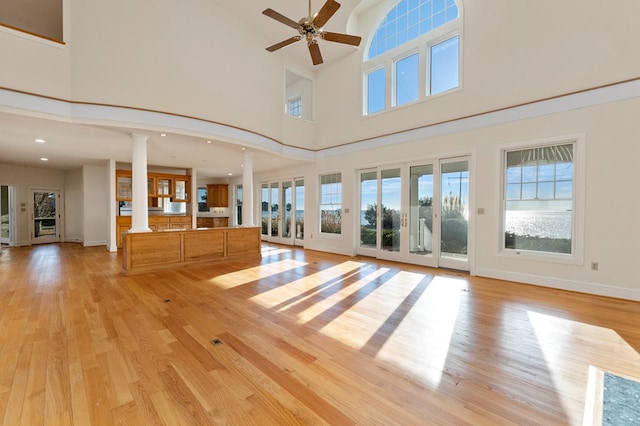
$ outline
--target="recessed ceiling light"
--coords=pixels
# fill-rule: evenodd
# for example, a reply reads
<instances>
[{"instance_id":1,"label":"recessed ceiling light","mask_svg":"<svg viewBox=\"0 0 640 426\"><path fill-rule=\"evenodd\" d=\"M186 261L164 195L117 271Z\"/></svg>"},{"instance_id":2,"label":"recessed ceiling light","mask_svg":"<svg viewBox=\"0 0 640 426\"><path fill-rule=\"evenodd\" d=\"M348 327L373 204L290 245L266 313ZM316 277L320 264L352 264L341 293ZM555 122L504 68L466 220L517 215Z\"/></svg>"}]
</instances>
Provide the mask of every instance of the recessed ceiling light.
<instances>
[{"instance_id":1,"label":"recessed ceiling light","mask_svg":"<svg viewBox=\"0 0 640 426\"><path fill-rule=\"evenodd\" d=\"M241 150L244 151L247 149L243 147L242 146Z\"/></svg>"},{"instance_id":2,"label":"recessed ceiling light","mask_svg":"<svg viewBox=\"0 0 640 426\"><path fill-rule=\"evenodd\" d=\"M47 142L43 139L40 138L33 140L37 143L43 144Z\"/></svg>"},{"instance_id":3,"label":"recessed ceiling light","mask_svg":"<svg viewBox=\"0 0 640 426\"><path fill-rule=\"evenodd\" d=\"M49 161L48 158L42 157L39 159L42 161Z\"/></svg>"},{"instance_id":4,"label":"recessed ceiling light","mask_svg":"<svg viewBox=\"0 0 640 426\"><path fill-rule=\"evenodd\" d=\"M165 137L168 136L164 133L161 133L160 135L161 137Z\"/></svg>"},{"instance_id":5,"label":"recessed ceiling light","mask_svg":"<svg viewBox=\"0 0 640 426\"><path fill-rule=\"evenodd\" d=\"M208 141L205 143L210 144L213 142L211 140L206 140Z\"/></svg>"},{"instance_id":6,"label":"recessed ceiling light","mask_svg":"<svg viewBox=\"0 0 640 426\"><path fill-rule=\"evenodd\" d=\"M233 176L233 173L228 173L228 176Z\"/></svg>"}]
</instances>

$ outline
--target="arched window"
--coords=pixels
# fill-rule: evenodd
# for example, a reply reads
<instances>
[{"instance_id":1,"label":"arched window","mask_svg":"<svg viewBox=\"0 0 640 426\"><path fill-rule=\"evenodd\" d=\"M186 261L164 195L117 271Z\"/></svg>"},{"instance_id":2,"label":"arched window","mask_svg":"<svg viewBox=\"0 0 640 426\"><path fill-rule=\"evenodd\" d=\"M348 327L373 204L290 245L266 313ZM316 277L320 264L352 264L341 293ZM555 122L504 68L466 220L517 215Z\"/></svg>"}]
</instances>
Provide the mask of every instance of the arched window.
<instances>
[{"instance_id":1,"label":"arched window","mask_svg":"<svg viewBox=\"0 0 640 426\"><path fill-rule=\"evenodd\" d=\"M460 9L455 0L400 0L388 13L377 28L368 47L364 64L365 90L364 115L372 114L412 102L459 87L460 27Z\"/></svg>"}]
</instances>

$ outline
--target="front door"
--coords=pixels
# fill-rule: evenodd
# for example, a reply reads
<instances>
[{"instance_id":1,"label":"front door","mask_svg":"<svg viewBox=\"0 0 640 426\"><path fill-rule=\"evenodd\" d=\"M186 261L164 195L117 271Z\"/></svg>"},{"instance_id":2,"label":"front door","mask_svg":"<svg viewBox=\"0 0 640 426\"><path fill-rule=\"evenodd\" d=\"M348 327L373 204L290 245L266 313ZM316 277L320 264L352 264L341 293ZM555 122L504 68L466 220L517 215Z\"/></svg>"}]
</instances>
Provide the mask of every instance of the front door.
<instances>
[{"instance_id":1,"label":"front door","mask_svg":"<svg viewBox=\"0 0 640 426\"><path fill-rule=\"evenodd\" d=\"M34 190L32 193L32 243L37 244L44 243L59 242L61 238L61 231L60 227L61 223L60 204L60 193L57 191L43 190Z\"/></svg>"}]
</instances>

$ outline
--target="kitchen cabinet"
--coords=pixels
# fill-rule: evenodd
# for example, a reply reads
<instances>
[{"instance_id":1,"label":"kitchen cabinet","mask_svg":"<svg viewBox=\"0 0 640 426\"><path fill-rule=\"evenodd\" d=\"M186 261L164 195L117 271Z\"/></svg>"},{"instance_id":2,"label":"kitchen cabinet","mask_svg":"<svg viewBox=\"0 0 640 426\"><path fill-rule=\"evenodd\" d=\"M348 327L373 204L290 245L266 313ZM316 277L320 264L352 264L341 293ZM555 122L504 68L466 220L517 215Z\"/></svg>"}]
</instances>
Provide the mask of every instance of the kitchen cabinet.
<instances>
[{"instance_id":1,"label":"kitchen cabinet","mask_svg":"<svg viewBox=\"0 0 640 426\"><path fill-rule=\"evenodd\" d=\"M224 217L223 218L217 217L197 217L197 228L209 228L224 227L228 227L228 218Z\"/></svg>"},{"instance_id":2,"label":"kitchen cabinet","mask_svg":"<svg viewBox=\"0 0 640 426\"><path fill-rule=\"evenodd\" d=\"M174 183L173 200L171 201L178 202L189 202L190 200L189 193L189 189L190 179L184 178L175 178Z\"/></svg>"},{"instance_id":3,"label":"kitchen cabinet","mask_svg":"<svg viewBox=\"0 0 640 426\"><path fill-rule=\"evenodd\" d=\"M153 231L162 231L170 229L191 229L192 216L171 216L160 215L156 216L148 216L148 227ZM132 220L131 216L116 216L116 243L118 248L122 248L123 234L128 232L132 225Z\"/></svg>"},{"instance_id":4,"label":"kitchen cabinet","mask_svg":"<svg viewBox=\"0 0 640 426\"><path fill-rule=\"evenodd\" d=\"M132 177L130 173L128 174L117 175L116 190L116 199L119 201L131 201L132 197Z\"/></svg>"},{"instance_id":5,"label":"kitchen cabinet","mask_svg":"<svg viewBox=\"0 0 640 426\"><path fill-rule=\"evenodd\" d=\"M169 198L171 202L190 202L190 191L191 177L186 175L181 175L154 173L147 173L147 183L148 207L160 207L164 204L162 198ZM128 170L116 170L116 201L132 201L132 172Z\"/></svg>"},{"instance_id":6,"label":"kitchen cabinet","mask_svg":"<svg viewBox=\"0 0 640 426\"><path fill-rule=\"evenodd\" d=\"M157 177L157 185L156 192L158 196L172 197L173 193L173 179L166 177Z\"/></svg>"},{"instance_id":7,"label":"kitchen cabinet","mask_svg":"<svg viewBox=\"0 0 640 426\"><path fill-rule=\"evenodd\" d=\"M228 184L211 184L207 186L207 202L209 207L229 207Z\"/></svg>"}]
</instances>

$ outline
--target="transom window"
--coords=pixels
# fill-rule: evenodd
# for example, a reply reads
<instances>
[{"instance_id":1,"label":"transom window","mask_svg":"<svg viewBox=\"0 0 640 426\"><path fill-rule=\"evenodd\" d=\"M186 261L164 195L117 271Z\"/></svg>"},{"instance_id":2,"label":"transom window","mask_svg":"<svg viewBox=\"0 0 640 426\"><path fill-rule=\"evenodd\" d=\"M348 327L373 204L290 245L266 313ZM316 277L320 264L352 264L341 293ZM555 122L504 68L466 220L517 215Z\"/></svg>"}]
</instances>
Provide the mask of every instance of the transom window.
<instances>
[{"instance_id":1,"label":"transom window","mask_svg":"<svg viewBox=\"0 0 640 426\"><path fill-rule=\"evenodd\" d=\"M364 64L364 81L365 87L364 114L369 115L412 102L459 87L460 11L455 0L400 0L384 18L378 27L370 43Z\"/></svg>"},{"instance_id":2,"label":"transom window","mask_svg":"<svg viewBox=\"0 0 640 426\"><path fill-rule=\"evenodd\" d=\"M368 60L418 37L419 36L458 18L458 8L454 0L402 0L387 14L378 28L373 38L368 51Z\"/></svg>"}]
</instances>

